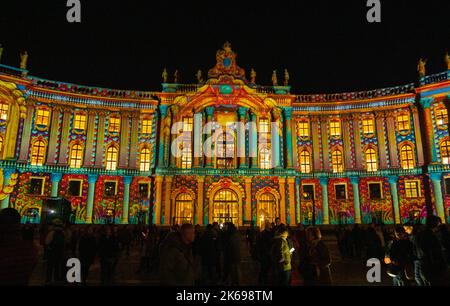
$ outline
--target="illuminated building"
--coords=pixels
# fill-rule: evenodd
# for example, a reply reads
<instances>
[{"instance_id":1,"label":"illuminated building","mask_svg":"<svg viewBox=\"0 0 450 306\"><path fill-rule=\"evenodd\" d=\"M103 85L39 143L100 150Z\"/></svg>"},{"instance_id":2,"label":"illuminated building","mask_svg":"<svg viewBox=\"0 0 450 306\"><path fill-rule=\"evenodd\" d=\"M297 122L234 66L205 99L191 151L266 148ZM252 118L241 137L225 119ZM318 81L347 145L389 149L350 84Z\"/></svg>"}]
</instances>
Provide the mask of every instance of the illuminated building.
<instances>
[{"instance_id":1,"label":"illuminated building","mask_svg":"<svg viewBox=\"0 0 450 306\"><path fill-rule=\"evenodd\" d=\"M332 94L298 95L291 93L287 74L282 85L278 85L275 73L272 86L258 86L254 70L247 81L244 70L236 64L236 56L228 43L216 53L217 62L204 82L198 73L198 84L191 85L168 81L165 72L161 92L118 90L77 85L30 76L26 70L0 65L0 117L1 167L3 171L2 207L14 207L23 215L23 221L38 222L43 199L50 196L60 196L70 199L77 223L107 223L114 217L116 223L148 222L148 215L157 224L192 222L196 224L230 221L245 226L252 220L257 224L280 217L281 221L292 225L311 222L314 201L317 224L364 223L379 221L390 224L425 216L425 182L430 181L434 213L449 223L450 199L450 142L448 130L447 102L450 98L450 70L434 75L422 76L418 85L412 84L368 91ZM190 145L173 142L182 134L190 137ZM238 128L231 132L225 128L228 122L238 122ZM172 147L179 148L180 156L172 154ZM424 180L424 170L428 171L430 180ZM204 154L210 147L213 154L209 157ZM216 141L208 143L211 134ZM211 130L207 122L215 124ZM224 128L219 136L220 126Z\"/></svg>"}]
</instances>

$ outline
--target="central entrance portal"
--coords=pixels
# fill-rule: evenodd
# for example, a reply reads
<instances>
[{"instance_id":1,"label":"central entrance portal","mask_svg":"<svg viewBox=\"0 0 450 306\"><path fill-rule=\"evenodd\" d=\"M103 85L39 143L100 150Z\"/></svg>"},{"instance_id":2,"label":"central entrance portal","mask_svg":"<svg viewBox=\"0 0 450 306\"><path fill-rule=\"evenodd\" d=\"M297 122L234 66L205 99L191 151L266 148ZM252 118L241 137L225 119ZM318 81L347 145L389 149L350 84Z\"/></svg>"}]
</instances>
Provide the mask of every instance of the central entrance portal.
<instances>
[{"instance_id":1,"label":"central entrance portal","mask_svg":"<svg viewBox=\"0 0 450 306\"><path fill-rule=\"evenodd\" d=\"M237 196L235 192L229 189L223 189L216 192L213 199L213 222L223 223L226 222L231 222L236 225L238 225L239 211L239 205Z\"/></svg>"}]
</instances>

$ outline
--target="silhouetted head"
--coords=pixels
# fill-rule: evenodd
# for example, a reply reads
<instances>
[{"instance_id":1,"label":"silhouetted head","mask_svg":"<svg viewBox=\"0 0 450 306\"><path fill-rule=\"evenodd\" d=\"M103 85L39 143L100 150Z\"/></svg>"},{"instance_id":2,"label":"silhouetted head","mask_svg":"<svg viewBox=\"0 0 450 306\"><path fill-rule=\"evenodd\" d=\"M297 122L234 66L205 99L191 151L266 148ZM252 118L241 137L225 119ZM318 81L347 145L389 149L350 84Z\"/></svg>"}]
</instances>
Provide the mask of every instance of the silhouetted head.
<instances>
[{"instance_id":1,"label":"silhouetted head","mask_svg":"<svg viewBox=\"0 0 450 306\"><path fill-rule=\"evenodd\" d=\"M193 225L191 224L183 224L180 228L180 236L182 241L186 244L191 244L195 239L195 229Z\"/></svg>"}]
</instances>

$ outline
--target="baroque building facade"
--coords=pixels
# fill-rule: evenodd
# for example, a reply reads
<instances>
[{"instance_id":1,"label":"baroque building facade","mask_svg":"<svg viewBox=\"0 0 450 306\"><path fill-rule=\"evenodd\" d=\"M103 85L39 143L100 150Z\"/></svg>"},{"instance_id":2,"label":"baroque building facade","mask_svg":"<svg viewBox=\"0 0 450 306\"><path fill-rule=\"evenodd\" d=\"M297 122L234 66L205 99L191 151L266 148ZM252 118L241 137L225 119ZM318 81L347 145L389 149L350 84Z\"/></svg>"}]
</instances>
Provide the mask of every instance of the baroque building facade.
<instances>
[{"instance_id":1,"label":"baroque building facade","mask_svg":"<svg viewBox=\"0 0 450 306\"><path fill-rule=\"evenodd\" d=\"M253 221L258 225L279 218L286 224L311 224L313 217L317 224L362 223L381 222L391 224L424 218L428 207L445 222L450 222L450 145L447 108L450 101L450 70L434 75L422 76L418 83L368 91L332 94L298 95L291 93L287 71L283 85L279 85L274 73L271 87L256 84L256 73L252 70L249 81L236 62L236 55L227 43L216 55L216 66L209 70L206 81L198 74L198 84L191 85L168 81L165 72L161 92L150 92L99 88L48 80L28 75L28 70L0 65L0 135L2 180L1 207L14 207L21 213L23 222L39 222L44 200L49 197L64 197L70 201L76 223L151 223L166 225L187 222L203 225L214 222L230 221L242 227Z\"/></svg>"}]
</instances>

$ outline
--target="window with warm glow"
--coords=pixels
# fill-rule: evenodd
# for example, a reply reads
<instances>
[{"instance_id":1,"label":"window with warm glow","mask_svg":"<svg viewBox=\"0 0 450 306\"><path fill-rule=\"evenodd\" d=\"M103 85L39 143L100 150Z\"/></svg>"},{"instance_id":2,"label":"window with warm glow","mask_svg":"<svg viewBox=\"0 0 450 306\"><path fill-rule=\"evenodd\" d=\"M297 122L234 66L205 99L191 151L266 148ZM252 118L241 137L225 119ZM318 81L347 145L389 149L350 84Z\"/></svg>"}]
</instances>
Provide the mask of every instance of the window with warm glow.
<instances>
[{"instance_id":1,"label":"window with warm glow","mask_svg":"<svg viewBox=\"0 0 450 306\"><path fill-rule=\"evenodd\" d=\"M116 133L120 132L120 118L118 117L110 117L109 120L108 127L108 131L110 132L114 132Z\"/></svg>"},{"instance_id":2,"label":"window with warm glow","mask_svg":"<svg viewBox=\"0 0 450 306\"><path fill-rule=\"evenodd\" d=\"M397 116L397 123L398 131L401 132L405 132L410 130L410 118L409 114L401 114Z\"/></svg>"},{"instance_id":3,"label":"window with warm glow","mask_svg":"<svg viewBox=\"0 0 450 306\"><path fill-rule=\"evenodd\" d=\"M367 171L371 172L379 170L377 168L377 155L375 149L371 148L368 148L365 152L366 167Z\"/></svg>"},{"instance_id":4,"label":"window with warm glow","mask_svg":"<svg viewBox=\"0 0 450 306\"><path fill-rule=\"evenodd\" d=\"M447 124L448 124L448 118L447 109L445 108L440 108L435 111L435 118L438 128L443 128L441 127Z\"/></svg>"},{"instance_id":5,"label":"window with warm glow","mask_svg":"<svg viewBox=\"0 0 450 306\"><path fill-rule=\"evenodd\" d=\"M307 121L299 121L297 124L297 128L298 136L301 138L309 138L309 122Z\"/></svg>"},{"instance_id":6,"label":"window with warm glow","mask_svg":"<svg viewBox=\"0 0 450 306\"><path fill-rule=\"evenodd\" d=\"M118 149L114 146L110 146L107 150L106 155L106 169L109 170L116 170L117 168L118 153Z\"/></svg>"},{"instance_id":7,"label":"window with warm glow","mask_svg":"<svg viewBox=\"0 0 450 306\"><path fill-rule=\"evenodd\" d=\"M83 156L83 149L81 145L79 144L74 144L71 149L70 154L70 167L75 168L80 168L82 164Z\"/></svg>"},{"instance_id":8,"label":"window with warm glow","mask_svg":"<svg viewBox=\"0 0 450 306\"><path fill-rule=\"evenodd\" d=\"M405 196L408 198L416 198L420 196L420 192L419 187L420 189L420 185L419 181L415 180L405 180L404 185L405 183Z\"/></svg>"},{"instance_id":9,"label":"window with warm glow","mask_svg":"<svg viewBox=\"0 0 450 306\"><path fill-rule=\"evenodd\" d=\"M446 140L441 143L440 150L442 162L444 164L450 164L450 141Z\"/></svg>"},{"instance_id":10,"label":"window with warm glow","mask_svg":"<svg viewBox=\"0 0 450 306\"><path fill-rule=\"evenodd\" d=\"M186 193L182 193L178 195L177 196L175 200L175 224L177 224L181 225L187 223L193 223L193 218L194 208L192 196Z\"/></svg>"},{"instance_id":11,"label":"window with warm glow","mask_svg":"<svg viewBox=\"0 0 450 306\"><path fill-rule=\"evenodd\" d=\"M270 151L266 148L265 147L261 149L259 153L260 167L262 169L270 169L271 167Z\"/></svg>"},{"instance_id":12,"label":"window with warm glow","mask_svg":"<svg viewBox=\"0 0 450 306\"><path fill-rule=\"evenodd\" d=\"M187 118L183 118L183 132L192 132L193 128L193 118L191 117L185 117Z\"/></svg>"},{"instance_id":13,"label":"window with warm glow","mask_svg":"<svg viewBox=\"0 0 450 306\"><path fill-rule=\"evenodd\" d=\"M216 164L217 168L234 168L235 152L235 139L233 135L225 132L217 138L216 147Z\"/></svg>"},{"instance_id":14,"label":"window with warm glow","mask_svg":"<svg viewBox=\"0 0 450 306\"><path fill-rule=\"evenodd\" d=\"M269 120L265 118L261 118L260 120L259 118L259 133L269 133L270 130L269 125Z\"/></svg>"},{"instance_id":15,"label":"window with warm glow","mask_svg":"<svg viewBox=\"0 0 450 306\"><path fill-rule=\"evenodd\" d=\"M260 197L258 201L260 216L260 226L265 224L263 223L268 222L275 222L275 219L279 217L279 211L276 199L273 194L269 193L263 193Z\"/></svg>"},{"instance_id":16,"label":"window with warm glow","mask_svg":"<svg viewBox=\"0 0 450 306\"><path fill-rule=\"evenodd\" d=\"M408 144L401 146L400 154L401 164L403 169L413 169L415 166L414 156L414 152L412 146Z\"/></svg>"},{"instance_id":17,"label":"window with warm glow","mask_svg":"<svg viewBox=\"0 0 450 306\"><path fill-rule=\"evenodd\" d=\"M3 120L7 120L8 116L8 113L9 105L5 103L1 103L0 106L0 119Z\"/></svg>"},{"instance_id":18,"label":"window with warm glow","mask_svg":"<svg viewBox=\"0 0 450 306\"><path fill-rule=\"evenodd\" d=\"M146 147L140 151L140 171L149 171L150 169L150 164L151 160L150 149Z\"/></svg>"},{"instance_id":19,"label":"window with warm glow","mask_svg":"<svg viewBox=\"0 0 450 306\"><path fill-rule=\"evenodd\" d=\"M46 145L45 145L44 141L38 140L34 142L31 151L31 165L39 165L39 166L44 164L45 156Z\"/></svg>"},{"instance_id":20,"label":"window with warm glow","mask_svg":"<svg viewBox=\"0 0 450 306\"><path fill-rule=\"evenodd\" d=\"M84 130L86 129L86 125L87 119L86 115L81 113L77 113L79 114L75 114L74 119L74 129L79 130Z\"/></svg>"},{"instance_id":21,"label":"window with warm glow","mask_svg":"<svg viewBox=\"0 0 450 306\"><path fill-rule=\"evenodd\" d=\"M341 151L339 150L334 150L332 153L332 169L334 173L341 172L345 171L344 170L343 156Z\"/></svg>"},{"instance_id":22,"label":"window with warm glow","mask_svg":"<svg viewBox=\"0 0 450 306\"><path fill-rule=\"evenodd\" d=\"M330 132L330 136L334 138L339 138L341 135L341 122L338 120L333 120L329 122L330 127L329 128Z\"/></svg>"},{"instance_id":23,"label":"window with warm glow","mask_svg":"<svg viewBox=\"0 0 450 306\"><path fill-rule=\"evenodd\" d=\"M309 151L305 150L303 150L300 154L300 171L303 173L310 173L311 171L311 159Z\"/></svg>"},{"instance_id":24,"label":"window with warm glow","mask_svg":"<svg viewBox=\"0 0 450 306\"><path fill-rule=\"evenodd\" d=\"M142 134L151 134L152 130L152 120L150 119L143 119L142 122Z\"/></svg>"},{"instance_id":25,"label":"window with warm glow","mask_svg":"<svg viewBox=\"0 0 450 306\"><path fill-rule=\"evenodd\" d=\"M181 152L180 163L182 169L190 169L192 166L192 151L190 146L186 146L188 147L183 148Z\"/></svg>"},{"instance_id":26,"label":"window with warm glow","mask_svg":"<svg viewBox=\"0 0 450 306\"><path fill-rule=\"evenodd\" d=\"M0 137L0 157L3 149L3 137Z\"/></svg>"},{"instance_id":27,"label":"window with warm glow","mask_svg":"<svg viewBox=\"0 0 450 306\"><path fill-rule=\"evenodd\" d=\"M374 133L375 128L374 125L374 119L372 118L366 118L362 120L362 128L364 136L372 136Z\"/></svg>"},{"instance_id":28,"label":"window with warm glow","mask_svg":"<svg viewBox=\"0 0 450 306\"><path fill-rule=\"evenodd\" d=\"M50 111L47 109L38 108L36 112L36 119L35 124L41 126L47 126L49 125L50 117Z\"/></svg>"}]
</instances>

